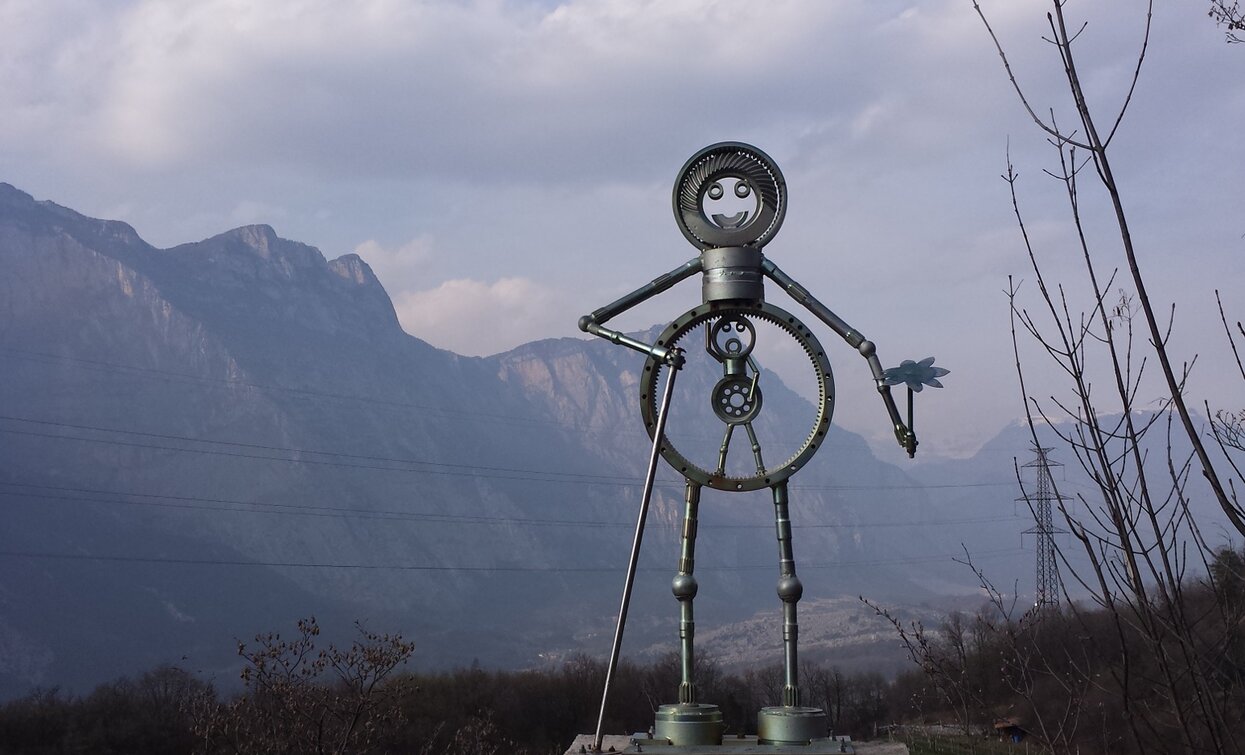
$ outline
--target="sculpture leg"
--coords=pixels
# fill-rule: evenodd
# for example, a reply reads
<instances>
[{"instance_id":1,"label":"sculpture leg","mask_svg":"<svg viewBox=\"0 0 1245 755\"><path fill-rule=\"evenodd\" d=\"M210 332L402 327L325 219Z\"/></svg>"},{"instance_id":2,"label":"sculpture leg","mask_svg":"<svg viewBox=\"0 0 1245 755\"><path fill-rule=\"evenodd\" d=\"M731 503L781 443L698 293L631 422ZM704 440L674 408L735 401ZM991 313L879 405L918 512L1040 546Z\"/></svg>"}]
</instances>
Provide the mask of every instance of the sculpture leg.
<instances>
[{"instance_id":1,"label":"sculpture leg","mask_svg":"<svg viewBox=\"0 0 1245 755\"><path fill-rule=\"evenodd\" d=\"M786 482L773 487L776 530L779 554L779 576L777 591L783 605L784 681L783 706L799 706L798 671L798 635L797 604L802 595L802 584L796 574L793 552L791 523L789 517L789 507Z\"/></svg>"},{"instance_id":2,"label":"sculpture leg","mask_svg":"<svg viewBox=\"0 0 1245 755\"><path fill-rule=\"evenodd\" d=\"M827 736L827 718L821 709L801 707L798 680L798 637L797 604L802 595L802 585L795 571L786 482L773 486L776 530L779 549L779 575L777 589L783 608L784 680L782 706L764 708L758 715L758 743L776 745L805 744Z\"/></svg>"},{"instance_id":3,"label":"sculpture leg","mask_svg":"<svg viewBox=\"0 0 1245 755\"><path fill-rule=\"evenodd\" d=\"M694 573L694 559L701 485L688 479L687 483L678 572L672 582L672 591L680 606L679 637L680 641L681 679L678 694L678 703L661 705L655 713L654 736L657 743L679 746L721 746L724 724L722 713L717 705L697 702L697 693L694 682L694 626L693 603L698 588Z\"/></svg>"},{"instance_id":4,"label":"sculpture leg","mask_svg":"<svg viewBox=\"0 0 1245 755\"><path fill-rule=\"evenodd\" d=\"M685 508L681 536L681 549L677 573L672 583L672 591L680 606L680 623L679 627L681 670L681 680L678 697L679 704L696 703L696 692L693 678L694 670L694 626L693 603L698 587L694 574L694 560L700 493L700 484L688 480L686 488Z\"/></svg>"}]
</instances>

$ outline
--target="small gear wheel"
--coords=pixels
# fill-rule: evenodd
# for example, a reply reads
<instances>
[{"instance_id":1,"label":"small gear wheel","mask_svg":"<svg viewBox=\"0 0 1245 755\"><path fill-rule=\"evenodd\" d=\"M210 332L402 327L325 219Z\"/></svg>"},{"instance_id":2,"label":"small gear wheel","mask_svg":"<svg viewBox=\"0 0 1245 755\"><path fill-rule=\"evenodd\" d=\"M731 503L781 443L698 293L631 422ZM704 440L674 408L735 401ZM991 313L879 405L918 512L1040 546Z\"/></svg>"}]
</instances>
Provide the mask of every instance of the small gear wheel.
<instances>
[{"instance_id":1,"label":"small gear wheel","mask_svg":"<svg viewBox=\"0 0 1245 755\"><path fill-rule=\"evenodd\" d=\"M761 390L750 380L734 377L725 377L713 389L711 403L714 413L726 424L739 424L751 421L760 411L762 400Z\"/></svg>"}]
</instances>

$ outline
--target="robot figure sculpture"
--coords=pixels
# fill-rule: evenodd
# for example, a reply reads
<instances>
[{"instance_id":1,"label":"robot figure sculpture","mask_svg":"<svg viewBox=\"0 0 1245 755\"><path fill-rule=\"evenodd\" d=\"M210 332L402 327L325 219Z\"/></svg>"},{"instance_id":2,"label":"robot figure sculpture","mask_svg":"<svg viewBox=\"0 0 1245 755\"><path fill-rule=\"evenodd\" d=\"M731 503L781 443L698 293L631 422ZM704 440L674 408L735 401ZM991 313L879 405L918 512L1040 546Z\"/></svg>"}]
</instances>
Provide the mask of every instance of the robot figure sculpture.
<instances>
[{"instance_id":1,"label":"robot figure sculpture","mask_svg":"<svg viewBox=\"0 0 1245 755\"><path fill-rule=\"evenodd\" d=\"M658 454L685 478L686 491L678 572L673 581L673 593L679 603L681 675L677 704L662 705L655 718L655 738L676 745L720 745L723 724L718 707L698 702L693 681L694 649L693 600L697 592L694 556L701 487L733 492L771 489L779 549L778 593L783 611L784 681L782 705L763 709L758 716L758 743L781 745L804 744L827 735L824 712L801 706L797 675L797 604L804 590L795 570L788 505L787 480L807 463L826 436L835 400L830 363L813 333L794 316L764 301L764 278L768 277L866 358L899 444L913 457L917 446L911 418L911 390L934 384L946 370L931 367L932 359L884 371L872 344L762 254L782 224L787 205L785 180L773 160L752 145L726 141L699 150L681 169L673 189L673 210L683 235L700 250L698 256L614 302L579 319L580 329L647 355L640 382L641 414L654 446L602 707L602 720L617 655ZM759 342L758 327L794 341L807 358L818 396L811 425L779 450L778 459L758 434L763 400L760 369L753 353ZM664 432L675 377L693 355L688 335L700 329L704 332L703 352L694 350L718 377L708 393L713 415L726 426L721 440L709 453L691 454ZM609 320L698 273L702 274L702 303L673 320L652 345L604 326ZM910 385L908 423L904 423L889 388L900 381ZM747 451L732 456L730 443L741 426L747 438ZM602 740L598 722L597 748Z\"/></svg>"}]
</instances>

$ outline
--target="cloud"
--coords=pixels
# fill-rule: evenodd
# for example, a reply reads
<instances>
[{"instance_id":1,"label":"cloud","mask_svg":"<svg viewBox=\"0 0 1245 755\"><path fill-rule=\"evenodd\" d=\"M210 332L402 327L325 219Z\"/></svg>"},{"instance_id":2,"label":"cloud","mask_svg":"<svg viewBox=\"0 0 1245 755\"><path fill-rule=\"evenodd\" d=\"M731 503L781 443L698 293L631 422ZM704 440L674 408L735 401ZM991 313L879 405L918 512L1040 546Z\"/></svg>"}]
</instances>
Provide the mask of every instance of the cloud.
<instances>
[{"instance_id":1,"label":"cloud","mask_svg":"<svg viewBox=\"0 0 1245 755\"><path fill-rule=\"evenodd\" d=\"M554 291L530 279L511 277L489 282L472 279L449 280L430 290L402 292L392 297L401 323L406 331L434 345L467 355L482 356L508 350L531 339L531 334L570 335L575 332L576 317L559 304Z\"/></svg>"},{"instance_id":2,"label":"cloud","mask_svg":"<svg viewBox=\"0 0 1245 755\"><path fill-rule=\"evenodd\" d=\"M254 200L240 200L234 207L230 214L231 221L240 225L251 224L272 224L287 217L288 213L285 208Z\"/></svg>"},{"instance_id":3,"label":"cloud","mask_svg":"<svg viewBox=\"0 0 1245 755\"><path fill-rule=\"evenodd\" d=\"M724 138L754 143L778 160L790 188L790 212L767 255L885 349L887 362L936 354L960 374L997 385L996 404L1012 378L996 371L997 354L978 345L997 333L1007 273L1025 276L1026 262L1001 174L1007 153L1021 173L1020 198L1030 230L1052 268L1072 265L1065 196L1040 170L1051 165L1052 150L1017 101L989 37L967 0L357 0L195 0L0 0L0 179L93 216L123 217L154 243L171 245L210 236L240 222L272 222L283 236L319 246L330 257L353 248L372 263L411 332L456 350L483 354L535 338L574 333L574 319L692 256L669 215L670 185L680 164L697 149ZM1146 266L1169 300L1206 301L1203 269L1228 291L1238 280L1240 183L1223 167L1242 163L1242 142L1227 138L1245 106L1241 77L1213 76L1239 63L1239 54L1196 6L1155 8L1155 27L1140 84L1112 148ZM1144 13L1122 1L1069 5L1089 26L1078 40L1078 62L1089 97L1109 125L1133 69ZM1055 107L1063 124L1073 122L1058 54L1042 38L1047 0L983 0L983 7L1036 111ZM646 328L697 302L693 281L619 318L621 327ZM1087 179L1081 199L1094 218L1110 218ZM1114 253L1109 224L1091 227L1096 247Z\"/></svg>"},{"instance_id":4,"label":"cloud","mask_svg":"<svg viewBox=\"0 0 1245 755\"><path fill-rule=\"evenodd\" d=\"M326 178L384 176L432 181L565 180L635 175L645 165L665 165L702 141L678 142L681 133L784 131L793 113L816 122L865 109L877 82L904 59L884 60L861 49L860 33L896 14L864 3L777 2L761 4L744 0L572 0L549 9L527 2L373 2L204 0L193 4L137 0L60 31L37 25L32 50L57 65L21 66L29 84L6 105L32 107L48 90L54 93L45 120L81 146L133 169L159 172L263 164ZM901 24L888 35L898 47L923 27ZM937 8L920 16L930 26L942 15Z\"/></svg>"},{"instance_id":5,"label":"cloud","mask_svg":"<svg viewBox=\"0 0 1245 755\"><path fill-rule=\"evenodd\" d=\"M704 144L704 134L761 141L781 159L800 133L834 134L840 124L877 136L889 151L928 150L930 140L955 141L989 123L1000 103L1014 107L981 24L960 0L887 3L723 0L575 0L554 4L499 0L341 3L330 0L202 0L191 4L144 0L100 4L55 0L12 0L0 8L1 136L22 137L24 150L78 160L107 160L121 170L156 173L270 169L328 180L386 177L433 184L645 179ZM1027 83L1033 81L1030 49L1045 53L1045 45L1019 44L1041 30L1040 3L991 3L985 6ZM1096 36L1094 55L1125 62L1135 42ZM1103 29L1119 25L1112 9L1089 9ZM987 64L993 88L972 83Z\"/></svg>"},{"instance_id":6,"label":"cloud","mask_svg":"<svg viewBox=\"0 0 1245 755\"><path fill-rule=\"evenodd\" d=\"M418 285L418 274L434 256L435 245L431 235L424 234L396 246L386 246L373 239L366 240L355 247L354 251L367 261L384 286L397 288L413 284Z\"/></svg>"}]
</instances>

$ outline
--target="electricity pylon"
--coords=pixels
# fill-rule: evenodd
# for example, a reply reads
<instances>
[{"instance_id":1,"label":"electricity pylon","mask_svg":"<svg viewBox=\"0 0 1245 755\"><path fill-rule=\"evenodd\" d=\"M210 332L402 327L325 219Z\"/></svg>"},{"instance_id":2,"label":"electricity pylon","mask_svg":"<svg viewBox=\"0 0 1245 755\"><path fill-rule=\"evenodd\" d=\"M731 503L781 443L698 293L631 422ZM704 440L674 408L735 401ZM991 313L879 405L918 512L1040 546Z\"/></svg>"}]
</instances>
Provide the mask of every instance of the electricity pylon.
<instances>
[{"instance_id":1,"label":"electricity pylon","mask_svg":"<svg viewBox=\"0 0 1245 755\"><path fill-rule=\"evenodd\" d=\"M1065 499L1055 491L1049 467L1063 465L1049 459L1048 452L1053 449L1034 445L1037 458L1022 468L1036 468L1035 490L1032 495L1027 494L1018 499L1027 502L1035 518L1035 526L1021 533L1036 535L1035 582L1035 608L1058 603L1060 581L1056 559L1053 535L1067 532L1055 527L1053 521L1052 502Z\"/></svg>"}]
</instances>

